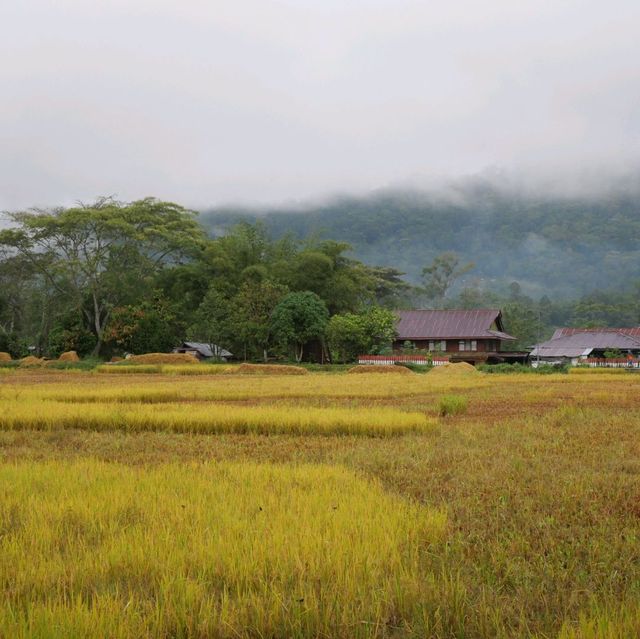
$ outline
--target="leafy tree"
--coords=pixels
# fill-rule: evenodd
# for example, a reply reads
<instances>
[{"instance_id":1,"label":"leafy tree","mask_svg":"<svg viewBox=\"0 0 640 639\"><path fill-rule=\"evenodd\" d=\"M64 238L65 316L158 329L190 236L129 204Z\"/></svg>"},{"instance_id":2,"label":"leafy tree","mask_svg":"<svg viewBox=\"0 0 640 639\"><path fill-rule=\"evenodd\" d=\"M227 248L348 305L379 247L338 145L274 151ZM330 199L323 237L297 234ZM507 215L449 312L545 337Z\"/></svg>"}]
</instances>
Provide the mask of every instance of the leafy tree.
<instances>
[{"instance_id":1,"label":"leafy tree","mask_svg":"<svg viewBox=\"0 0 640 639\"><path fill-rule=\"evenodd\" d=\"M31 211L14 213L10 217L16 226L0 233L0 244L24 258L70 306L81 313L96 337L93 355L100 352L112 309L116 306L129 302L145 292L149 279L166 266L194 253L204 235L191 212L178 205L149 198L127 204L120 203L110 198L102 198L92 204L50 211Z\"/></svg>"},{"instance_id":2,"label":"leafy tree","mask_svg":"<svg viewBox=\"0 0 640 639\"><path fill-rule=\"evenodd\" d=\"M309 291L288 293L274 309L271 319L271 330L274 336L284 347L293 348L296 361L301 362L305 346L310 340L323 338L329 316L326 305L318 295Z\"/></svg>"},{"instance_id":3,"label":"leafy tree","mask_svg":"<svg viewBox=\"0 0 640 639\"><path fill-rule=\"evenodd\" d=\"M165 352L174 347L181 338L182 327L176 320L175 314L166 301L158 297L150 302L113 308L110 323L105 333L105 343L117 350L134 353Z\"/></svg>"},{"instance_id":4,"label":"leafy tree","mask_svg":"<svg viewBox=\"0 0 640 639\"><path fill-rule=\"evenodd\" d=\"M259 279L250 279L243 284L238 293L232 300L233 309L233 318L237 333L244 345L244 350L253 353L259 352L266 362L268 358L268 351L273 339L270 323L272 313L288 291L285 286L269 280L263 280Z\"/></svg>"},{"instance_id":5,"label":"leafy tree","mask_svg":"<svg viewBox=\"0 0 640 639\"><path fill-rule=\"evenodd\" d=\"M377 353L390 345L396 333L395 328L397 321L397 316L389 310L377 307L371 307L359 314L351 314L335 315L330 319L327 329L327 339L333 355L339 361L345 362L356 359L358 355Z\"/></svg>"},{"instance_id":6,"label":"leafy tree","mask_svg":"<svg viewBox=\"0 0 640 639\"><path fill-rule=\"evenodd\" d=\"M446 252L437 256L429 266L423 268L422 272L424 284L424 290L428 298L438 304L442 304L444 301L448 292L457 279L474 268L473 262L461 265L458 256L452 252Z\"/></svg>"},{"instance_id":7,"label":"leafy tree","mask_svg":"<svg viewBox=\"0 0 640 639\"><path fill-rule=\"evenodd\" d=\"M190 340L224 348L234 351L239 344L234 326L232 305L229 297L215 286L211 286L194 315L194 320L187 331L187 335Z\"/></svg>"}]
</instances>

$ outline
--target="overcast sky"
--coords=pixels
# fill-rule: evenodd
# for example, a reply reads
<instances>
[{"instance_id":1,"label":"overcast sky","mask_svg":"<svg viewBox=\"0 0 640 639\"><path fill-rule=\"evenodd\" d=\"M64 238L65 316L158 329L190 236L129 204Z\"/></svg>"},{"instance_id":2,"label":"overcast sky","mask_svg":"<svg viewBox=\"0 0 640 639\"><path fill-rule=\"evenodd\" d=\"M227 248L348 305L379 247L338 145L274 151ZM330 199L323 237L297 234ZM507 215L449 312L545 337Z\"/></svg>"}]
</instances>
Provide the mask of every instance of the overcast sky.
<instances>
[{"instance_id":1,"label":"overcast sky","mask_svg":"<svg viewBox=\"0 0 640 639\"><path fill-rule=\"evenodd\" d=\"M152 195L199 207L231 201L254 202L303 199L339 191L364 191L397 184L422 184L443 176L469 174L496 167L533 174L564 174L600 166L620 171L640 159L640 2L636 0L423 0L419 2L397 0L1 0L0 15L0 209L61 204L114 193L124 200Z\"/></svg>"}]
</instances>

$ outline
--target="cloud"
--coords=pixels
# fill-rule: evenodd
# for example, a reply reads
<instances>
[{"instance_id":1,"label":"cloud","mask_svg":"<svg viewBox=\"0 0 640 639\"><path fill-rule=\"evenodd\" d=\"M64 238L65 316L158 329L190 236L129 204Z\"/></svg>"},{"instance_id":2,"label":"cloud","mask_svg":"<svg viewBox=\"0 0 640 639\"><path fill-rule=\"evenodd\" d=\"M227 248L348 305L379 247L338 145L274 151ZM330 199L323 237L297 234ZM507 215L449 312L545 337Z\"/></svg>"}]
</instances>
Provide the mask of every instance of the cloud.
<instances>
[{"instance_id":1,"label":"cloud","mask_svg":"<svg viewBox=\"0 0 640 639\"><path fill-rule=\"evenodd\" d=\"M124 199L154 195L199 207L235 199L254 202L315 196L336 191L363 191L408 180L418 182L438 176L471 173L496 166L544 176L625 169L640 158L640 68L636 62L640 5L632 0L595 1L498 0L431 3L390 0L205 1L149 0L113 0L88 3L80 0L21 0L0 8L5 35L0 43L0 82L10 93L0 104L0 209L57 204L112 193Z\"/></svg>"}]
</instances>

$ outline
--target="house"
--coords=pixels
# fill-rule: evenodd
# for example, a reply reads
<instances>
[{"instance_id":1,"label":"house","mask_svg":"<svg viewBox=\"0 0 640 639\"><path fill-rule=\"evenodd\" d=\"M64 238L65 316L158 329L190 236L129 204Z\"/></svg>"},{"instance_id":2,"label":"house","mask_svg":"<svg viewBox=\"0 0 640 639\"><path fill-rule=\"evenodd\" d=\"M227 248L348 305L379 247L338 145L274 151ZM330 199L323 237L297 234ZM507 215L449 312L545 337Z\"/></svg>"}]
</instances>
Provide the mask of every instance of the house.
<instances>
[{"instance_id":1,"label":"house","mask_svg":"<svg viewBox=\"0 0 640 639\"><path fill-rule=\"evenodd\" d=\"M184 353L191 354L201 360L214 358L224 361L233 358L233 354L227 350L216 345L212 344L193 342L183 342L181 346L174 348L172 352L177 353Z\"/></svg>"},{"instance_id":2,"label":"house","mask_svg":"<svg viewBox=\"0 0 640 639\"><path fill-rule=\"evenodd\" d=\"M640 327L632 328L572 328L567 327L557 329L551 339L536 345L531 353L531 359L535 362L539 361L547 363L570 363L574 365L586 360L604 358L607 351L618 351L625 357L638 358L640 354Z\"/></svg>"},{"instance_id":3,"label":"house","mask_svg":"<svg viewBox=\"0 0 640 639\"><path fill-rule=\"evenodd\" d=\"M527 353L502 350L505 343L516 339L504 331L501 311L496 309L478 309L474 310L424 310L396 311L399 319L396 329L397 335L392 348L397 351L405 347L408 341L415 349L447 354L452 361L466 361L473 363L523 362L527 360Z\"/></svg>"}]
</instances>

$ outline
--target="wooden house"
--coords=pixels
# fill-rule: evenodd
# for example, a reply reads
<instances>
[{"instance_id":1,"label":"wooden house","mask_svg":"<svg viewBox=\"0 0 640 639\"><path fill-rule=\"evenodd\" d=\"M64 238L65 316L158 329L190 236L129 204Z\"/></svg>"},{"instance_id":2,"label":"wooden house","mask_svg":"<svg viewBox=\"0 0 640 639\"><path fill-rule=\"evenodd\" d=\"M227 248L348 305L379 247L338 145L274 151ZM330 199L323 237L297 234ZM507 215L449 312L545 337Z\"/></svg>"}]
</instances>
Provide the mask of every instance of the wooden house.
<instances>
[{"instance_id":1,"label":"wooden house","mask_svg":"<svg viewBox=\"0 0 640 639\"><path fill-rule=\"evenodd\" d=\"M233 354L227 350L214 344L191 342L184 342L178 347L174 348L172 352L177 353L187 353L193 355L201 360L216 359L223 361L233 358Z\"/></svg>"},{"instance_id":2,"label":"wooden house","mask_svg":"<svg viewBox=\"0 0 640 639\"><path fill-rule=\"evenodd\" d=\"M503 348L504 344L517 339L505 332L500 309L478 309L474 310L423 310L397 311L399 319L396 329L397 335L392 348L397 352L406 347L407 342L415 349L445 354L453 361L467 361L471 363L487 362L492 363L505 362L526 361L527 353L509 351Z\"/></svg>"}]
</instances>

